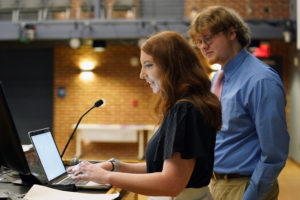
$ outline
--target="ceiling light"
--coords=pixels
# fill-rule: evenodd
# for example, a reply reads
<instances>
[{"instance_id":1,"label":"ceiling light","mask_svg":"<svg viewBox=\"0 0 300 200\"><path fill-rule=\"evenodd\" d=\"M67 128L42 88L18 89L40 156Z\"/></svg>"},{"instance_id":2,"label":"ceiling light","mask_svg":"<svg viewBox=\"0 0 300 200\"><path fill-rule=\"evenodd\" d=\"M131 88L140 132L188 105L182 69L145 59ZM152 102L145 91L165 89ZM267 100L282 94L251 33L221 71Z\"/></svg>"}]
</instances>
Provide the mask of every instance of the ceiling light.
<instances>
[{"instance_id":1,"label":"ceiling light","mask_svg":"<svg viewBox=\"0 0 300 200\"><path fill-rule=\"evenodd\" d=\"M106 45L106 41L102 40L94 40L93 43L93 47L94 51L98 52L102 52L105 51Z\"/></svg>"},{"instance_id":2,"label":"ceiling light","mask_svg":"<svg viewBox=\"0 0 300 200\"><path fill-rule=\"evenodd\" d=\"M80 63L80 69L83 71L89 71L93 70L95 66L94 62L90 61L83 61L81 62Z\"/></svg>"},{"instance_id":3,"label":"ceiling light","mask_svg":"<svg viewBox=\"0 0 300 200\"><path fill-rule=\"evenodd\" d=\"M79 38L71 38L69 42L70 47L73 49L78 49L80 47L81 43Z\"/></svg>"}]
</instances>

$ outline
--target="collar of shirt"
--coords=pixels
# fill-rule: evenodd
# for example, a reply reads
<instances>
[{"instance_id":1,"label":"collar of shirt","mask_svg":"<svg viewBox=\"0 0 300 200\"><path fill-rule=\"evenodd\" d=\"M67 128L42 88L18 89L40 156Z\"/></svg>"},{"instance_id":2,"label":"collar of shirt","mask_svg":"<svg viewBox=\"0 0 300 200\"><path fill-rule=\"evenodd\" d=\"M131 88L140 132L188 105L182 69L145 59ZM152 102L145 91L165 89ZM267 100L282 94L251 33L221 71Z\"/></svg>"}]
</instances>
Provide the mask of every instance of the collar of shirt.
<instances>
[{"instance_id":1,"label":"collar of shirt","mask_svg":"<svg viewBox=\"0 0 300 200\"><path fill-rule=\"evenodd\" d=\"M225 65L223 69L224 69L224 81L226 82L230 80L230 79L237 70L241 65L241 64L244 60L249 52L244 48L242 48L240 52L231 60Z\"/></svg>"}]
</instances>

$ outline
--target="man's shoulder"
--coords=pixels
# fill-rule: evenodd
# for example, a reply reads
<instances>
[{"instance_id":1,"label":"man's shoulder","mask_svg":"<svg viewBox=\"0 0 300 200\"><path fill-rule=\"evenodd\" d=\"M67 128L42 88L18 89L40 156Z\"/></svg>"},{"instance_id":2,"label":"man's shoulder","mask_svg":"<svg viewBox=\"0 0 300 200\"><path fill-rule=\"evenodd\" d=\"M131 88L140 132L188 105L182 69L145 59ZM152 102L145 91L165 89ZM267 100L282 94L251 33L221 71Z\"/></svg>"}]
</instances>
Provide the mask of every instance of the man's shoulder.
<instances>
[{"instance_id":1,"label":"man's shoulder","mask_svg":"<svg viewBox=\"0 0 300 200\"><path fill-rule=\"evenodd\" d=\"M277 81L281 81L279 76L276 70L259 59L253 56L254 55L250 55L248 56L247 56L244 64L247 66L244 66L243 70L255 81L266 79Z\"/></svg>"}]
</instances>

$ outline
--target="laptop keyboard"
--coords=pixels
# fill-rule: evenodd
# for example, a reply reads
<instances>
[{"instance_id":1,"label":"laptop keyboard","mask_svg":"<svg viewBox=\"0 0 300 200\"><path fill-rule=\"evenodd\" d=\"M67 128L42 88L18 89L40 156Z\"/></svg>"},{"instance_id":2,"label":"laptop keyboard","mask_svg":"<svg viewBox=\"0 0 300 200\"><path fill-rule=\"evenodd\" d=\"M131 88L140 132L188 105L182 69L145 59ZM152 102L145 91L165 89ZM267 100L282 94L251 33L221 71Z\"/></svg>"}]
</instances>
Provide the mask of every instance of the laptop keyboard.
<instances>
[{"instance_id":1,"label":"laptop keyboard","mask_svg":"<svg viewBox=\"0 0 300 200\"><path fill-rule=\"evenodd\" d=\"M76 180L71 178L71 176L70 176L66 178L59 183L60 184L65 185L70 184L81 185L85 185L90 181L80 180Z\"/></svg>"}]
</instances>

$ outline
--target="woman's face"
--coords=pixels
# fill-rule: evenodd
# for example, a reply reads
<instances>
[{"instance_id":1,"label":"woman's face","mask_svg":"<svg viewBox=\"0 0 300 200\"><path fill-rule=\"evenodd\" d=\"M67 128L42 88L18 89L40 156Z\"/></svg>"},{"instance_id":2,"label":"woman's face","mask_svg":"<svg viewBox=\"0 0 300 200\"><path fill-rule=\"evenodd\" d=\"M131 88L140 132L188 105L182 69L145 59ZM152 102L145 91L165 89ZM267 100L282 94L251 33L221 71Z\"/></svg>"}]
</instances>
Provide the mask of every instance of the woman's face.
<instances>
[{"instance_id":1,"label":"woman's face","mask_svg":"<svg viewBox=\"0 0 300 200\"><path fill-rule=\"evenodd\" d=\"M142 68L141 66L140 78L145 80L148 84L149 83L153 91L153 93L159 93L160 89L160 83L161 71L153 60L153 57L147 54L143 51L141 51L140 59Z\"/></svg>"}]
</instances>

